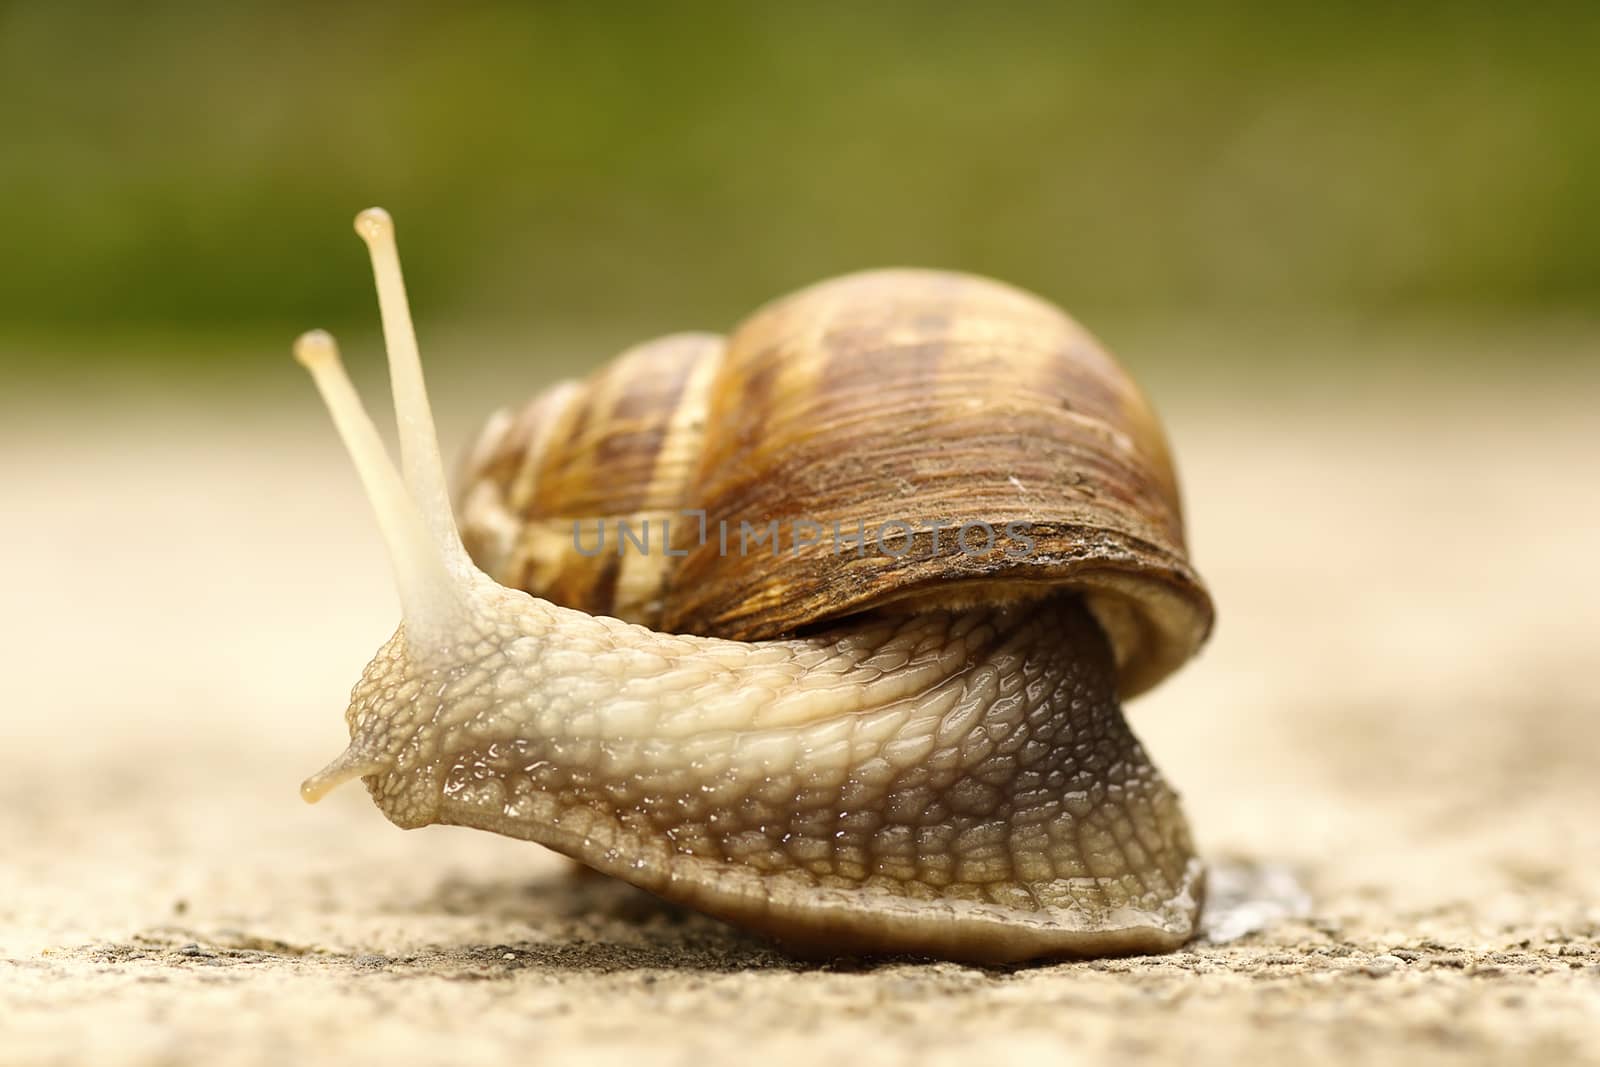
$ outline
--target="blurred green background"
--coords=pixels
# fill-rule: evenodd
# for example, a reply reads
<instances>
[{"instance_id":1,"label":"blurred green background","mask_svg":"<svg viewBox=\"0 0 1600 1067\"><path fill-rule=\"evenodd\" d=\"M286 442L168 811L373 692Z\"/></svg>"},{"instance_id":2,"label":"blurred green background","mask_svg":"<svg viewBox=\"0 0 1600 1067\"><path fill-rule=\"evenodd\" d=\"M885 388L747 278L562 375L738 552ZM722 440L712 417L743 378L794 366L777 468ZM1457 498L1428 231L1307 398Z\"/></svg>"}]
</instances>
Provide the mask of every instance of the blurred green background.
<instances>
[{"instance_id":1,"label":"blurred green background","mask_svg":"<svg viewBox=\"0 0 1600 1067\"><path fill-rule=\"evenodd\" d=\"M334 5L282 3L112 5L0 3L0 356L13 380L180 367L212 374L283 373L287 340L312 324L370 339L377 321L362 249L348 227L355 210L379 202L395 213L424 341L444 336L479 359L588 364L632 340L680 328L724 328L764 300L832 273L884 263L957 267L1005 278L1063 303L1134 363L1164 357L1243 361L1288 368L1331 359L1592 360L1600 282L1600 4L1356 6L880 3Z\"/></svg>"}]
</instances>

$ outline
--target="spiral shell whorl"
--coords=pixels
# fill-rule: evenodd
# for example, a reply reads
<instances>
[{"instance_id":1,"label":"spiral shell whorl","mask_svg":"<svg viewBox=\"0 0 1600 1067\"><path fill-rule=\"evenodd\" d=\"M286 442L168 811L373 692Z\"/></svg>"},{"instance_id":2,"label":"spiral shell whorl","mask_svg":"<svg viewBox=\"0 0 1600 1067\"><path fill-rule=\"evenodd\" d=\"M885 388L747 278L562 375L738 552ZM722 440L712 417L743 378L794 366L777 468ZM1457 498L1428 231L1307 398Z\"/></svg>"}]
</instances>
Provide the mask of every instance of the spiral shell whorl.
<instances>
[{"instance_id":1,"label":"spiral shell whorl","mask_svg":"<svg viewBox=\"0 0 1600 1067\"><path fill-rule=\"evenodd\" d=\"M525 590L568 607L658 627L667 565L679 561L660 552L661 522L677 518L699 460L705 429L705 397L720 360L723 339L710 334L686 333L661 338L633 347L580 383L563 382L544 391L517 412L501 411L491 418L464 464L459 512L465 545L478 564L501 584ZM581 553L574 541L574 522L582 522L592 543L597 519L614 538L619 519L640 530L647 522L658 541L649 553L619 554L609 540L603 552Z\"/></svg>"}]
</instances>

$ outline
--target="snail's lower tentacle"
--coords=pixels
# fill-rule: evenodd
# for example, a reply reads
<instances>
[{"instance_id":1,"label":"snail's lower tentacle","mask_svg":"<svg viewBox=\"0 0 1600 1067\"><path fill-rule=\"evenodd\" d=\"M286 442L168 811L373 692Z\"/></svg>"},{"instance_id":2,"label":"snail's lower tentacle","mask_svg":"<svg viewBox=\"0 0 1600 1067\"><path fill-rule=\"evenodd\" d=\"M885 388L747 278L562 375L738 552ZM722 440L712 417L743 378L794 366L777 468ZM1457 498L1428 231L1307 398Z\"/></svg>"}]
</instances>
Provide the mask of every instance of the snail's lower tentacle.
<instances>
[{"instance_id":1,"label":"snail's lower tentacle","mask_svg":"<svg viewBox=\"0 0 1600 1067\"><path fill-rule=\"evenodd\" d=\"M470 663L420 684L448 695L423 726L400 730L409 737L400 770L367 779L380 805L402 826L434 821L482 828L546 844L608 874L814 953L844 951L928 953L984 961L1170 949L1191 936L1199 904L1200 871L1178 801L1122 718L1111 651L1095 620L1074 596L1041 604L877 619L821 637L747 645L677 638L628 627L619 646L587 632L527 653L528 698L508 707L474 700L492 682ZM352 731L393 728L399 717L353 710Z\"/></svg>"}]
</instances>

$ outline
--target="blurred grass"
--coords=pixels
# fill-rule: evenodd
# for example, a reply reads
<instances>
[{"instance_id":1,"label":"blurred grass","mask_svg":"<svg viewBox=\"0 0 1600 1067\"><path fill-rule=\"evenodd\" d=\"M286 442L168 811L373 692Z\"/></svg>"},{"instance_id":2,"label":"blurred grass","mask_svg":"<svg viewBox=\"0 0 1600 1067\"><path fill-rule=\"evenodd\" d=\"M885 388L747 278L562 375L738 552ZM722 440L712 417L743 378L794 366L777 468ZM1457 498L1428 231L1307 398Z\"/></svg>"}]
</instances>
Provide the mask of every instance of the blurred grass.
<instances>
[{"instance_id":1,"label":"blurred grass","mask_svg":"<svg viewBox=\"0 0 1600 1067\"><path fill-rule=\"evenodd\" d=\"M1215 5L701 4L620 8L576 3L340 6L294 3L112 5L0 3L0 357L14 375L59 373L59 351L106 369L179 366L223 349L247 354L229 373L280 366L286 339L307 325L371 331L371 282L348 220L358 208L380 202L396 213L419 318L441 330L581 338L582 362L652 331L725 326L766 299L834 272L894 262L956 267L995 275L1050 295L1103 333L1148 320L1194 322L1219 335L1258 319L1285 322L1592 321L1600 304L1600 79L1600 5L1335 5L1291 10L1261 2ZM1262 347L1239 346L1239 359L1269 359ZM1592 358L1583 342L1553 358Z\"/></svg>"}]
</instances>

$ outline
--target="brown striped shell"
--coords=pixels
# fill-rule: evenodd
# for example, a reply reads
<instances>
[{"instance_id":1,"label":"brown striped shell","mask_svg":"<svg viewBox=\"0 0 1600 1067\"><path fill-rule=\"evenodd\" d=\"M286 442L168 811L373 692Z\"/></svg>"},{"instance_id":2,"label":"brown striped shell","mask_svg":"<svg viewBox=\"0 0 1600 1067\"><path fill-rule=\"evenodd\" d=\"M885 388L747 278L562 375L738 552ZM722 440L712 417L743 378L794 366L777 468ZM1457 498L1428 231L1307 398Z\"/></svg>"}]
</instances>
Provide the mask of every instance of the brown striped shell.
<instances>
[{"instance_id":1,"label":"brown striped shell","mask_svg":"<svg viewBox=\"0 0 1600 1067\"><path fill-rule=\"evenodd\" d=\"M581 383L566 382L491 420L468 458L459 507L463 537L473 558L496 580L574 608L667 630L749 640L773 637L886 605L953 605L1036 597L1065 588L1081 590L1116 647L1124 697L1147 689L1190 657L1211 629L1212 603L1186 555L1177 485L1164 437L1144 397L1116 362L1072 318L1040 298L986 278L935 271L883 270L830 279L767 305L723 338L705 334L671 335L631 349ZM777 521L777 552L759 539Z\"/></svg>"}]
</instances>

